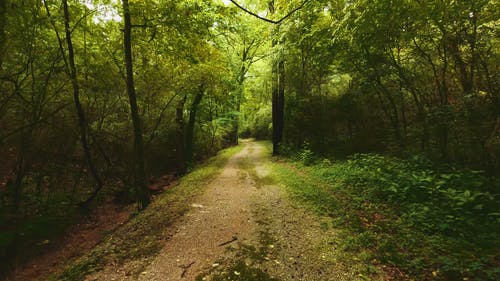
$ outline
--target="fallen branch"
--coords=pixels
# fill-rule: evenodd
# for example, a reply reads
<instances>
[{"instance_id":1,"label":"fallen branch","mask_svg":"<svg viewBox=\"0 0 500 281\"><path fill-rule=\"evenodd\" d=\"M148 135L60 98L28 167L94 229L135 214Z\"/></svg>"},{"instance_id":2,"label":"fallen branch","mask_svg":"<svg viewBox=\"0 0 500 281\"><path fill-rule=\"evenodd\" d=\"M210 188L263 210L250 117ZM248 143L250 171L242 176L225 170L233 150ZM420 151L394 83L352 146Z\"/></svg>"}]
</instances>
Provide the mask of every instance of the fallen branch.
<instances>
[{"instance_id":1,"label":"fallen branch","mask_svg":"<svg viewBox=\"0 0 500 281\"><path fill-rule=\"evenodd\" d=\"M180 266L183 270L182 275L181 273L181 278L184 278L187 272L187 270L195 263L194 261L192 262L191 263L186 265L182 265Z\"/></svg>"},{"instance_id":2,"label":"fallen branch","mask_svg":"<svg viewBox=\"0 0 500 281\"><path fill-rule=\"evenodd\" d=\"M219 246L224 246L233 242L239 239L238 238L238 237L234 235L231 240L224 242L218 245Z\"/></svg>"}]
</instances>

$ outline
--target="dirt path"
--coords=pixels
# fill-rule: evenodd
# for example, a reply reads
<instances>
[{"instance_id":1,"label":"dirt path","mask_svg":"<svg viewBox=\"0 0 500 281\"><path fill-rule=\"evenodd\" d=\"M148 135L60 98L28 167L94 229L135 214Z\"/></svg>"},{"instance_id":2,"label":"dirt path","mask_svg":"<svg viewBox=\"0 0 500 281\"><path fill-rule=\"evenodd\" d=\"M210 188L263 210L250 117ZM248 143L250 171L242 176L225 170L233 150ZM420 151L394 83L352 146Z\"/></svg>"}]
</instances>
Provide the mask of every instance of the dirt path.
<instances>
[{"instance_id":1,"label":"dirt path","mask_svg":"<svg viewBox=\"0 0 500 281\"><path fill-rule=\"evenodd\" d=\"M208 184L207 190L191 204L191 209L185 216L170 227L167 240L162 250L137 277L128 273L132 263L116 267L112 265L99 272L87 277L87 280L282 280L354 280L355 276L338 266L332 253L336 250L331 240L336 234L324 226L326 221L290 203L286 196L279 186L266 181L269 172L266 164L268 160L263 152L262 144L246 141L242 150L230 159L219 176Z\"/></svg>"},{"instance_id":2,"label":"dirt path","mask_svg":"<svg viewBox=\"0 0 500 281\"><path fill-rule=\"evenodd\" d=\"M223 244L233 240L238 241L247 241L255 228L255 222L252 216L250 208L251 198L257 189L246 180L242 179L238 165L241 158L249 154L252 146L246 146L242 151L230 159L222 172L209 186L207 190L192 206L191 212L187 214L184 221L180 222L176 227L176 232L160 254L151 264L138 280L178 280L183 277L191 281L203 270L212 265L215 261L224 251Z\"/></svg>"}]
</instances>

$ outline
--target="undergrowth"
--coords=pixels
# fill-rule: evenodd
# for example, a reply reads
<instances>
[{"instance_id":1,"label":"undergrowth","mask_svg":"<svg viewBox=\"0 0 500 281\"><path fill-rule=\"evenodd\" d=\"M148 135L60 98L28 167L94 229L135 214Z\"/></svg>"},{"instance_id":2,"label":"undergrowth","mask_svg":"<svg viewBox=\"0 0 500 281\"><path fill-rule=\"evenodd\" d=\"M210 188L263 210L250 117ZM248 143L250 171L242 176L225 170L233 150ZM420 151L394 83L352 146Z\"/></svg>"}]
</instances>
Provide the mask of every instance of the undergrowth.
<instances>
[{"instance_id":1,"label":"undergrowth","mask_svg":"<svg viewBox=\"0 0 500 281\"><path fill-rule=\"evenodd\" d=\"M293 159L277 158L272 167L273 176L277 182L281 182L293 197L306 204L321 214L331 216L337 229L344 230L344 239L338 241L346 252L357 253L357 258L365 262L368 268L384 268L386 272L397 278L424 280L500 280L499 259L500 245L498 235L500 228L499 198L496 193L500 187L499 179L486 177L482 172L449 168L442 170L420 156L405 160L373 154L356 154L344 161L334 162L330 160L312 161L310 151L305 151Z\"/></svg>"},{"instance_id":2,"label":"undergrowth","mask_svg":"<svg viewBox=\"0 0 500 281\"><path fill-rule=\"evenodd\" d=\"M148 208L134 217L107 237L89 253L73 262L61 274L48 278L52 280L83 280L86 275L98 271L108 263L121 264L133 260L145 260L160 251L166 228L177 218L186 212L189 208L190 199L199 194L210 180L218 174L231 156L241 150L241 145L223 151L182 178L178 185L168 190L156 198ZM140 271L130 273L138 276Z\"/></svg>"}]
</instances>

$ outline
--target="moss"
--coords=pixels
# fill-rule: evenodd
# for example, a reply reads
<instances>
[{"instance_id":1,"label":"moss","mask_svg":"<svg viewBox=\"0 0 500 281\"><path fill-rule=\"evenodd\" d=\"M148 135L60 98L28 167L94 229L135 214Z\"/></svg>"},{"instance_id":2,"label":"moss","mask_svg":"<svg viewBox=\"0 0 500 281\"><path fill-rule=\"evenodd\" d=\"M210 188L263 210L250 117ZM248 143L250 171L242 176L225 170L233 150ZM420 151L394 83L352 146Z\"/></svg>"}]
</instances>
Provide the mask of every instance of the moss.
<instances>
[{"instance_id":1,"label":"moss","mask_svg":"<svg viewBox=\"0 0 500 281\"><path fill-rule=\"evenodd\" d=\"M279 281L279 279L272 277L266 272L259 268L251 266L243 260L239 260L232 266L218 275L213 276L214 281L236 280L253 281Z\"/></svg>"},{"instance_id":2,"label":"moss","mask_svg":"<svg viewBox=\"0 0 500 281\"><path fill-rule=\"evenodd\" d=\"M211 280L217 281L230 280L261 281L277 281L278 279L270 275L267 271L260 268L260 265L269 260L269 245L275 244L276 240L272 236L266 228L265 228L258 233L258 246L248 244L240 243L237 249L230 247L227 249L235 256L229 260L228 264L213 268L208 271L197 276L196 280L199 281L204 280L203 278L207 276L212 276ZM223 260L217 263L223 264Z\"/></svg>"},{"instance_id":3,"label":"moss","mask_svg":"<svg viewBox=\"0 0 500 281\"><path fill-rule=\"evenodd\" d=\"M266 260L268 249L269 241L273 241L268 234L262 232L259 238L260 242L258 247L248 244L240 244L239 249L229 248L229 251L234 251L235 257L230 259L229 263L224 266L213 268L208 271L197 276L195 280L199 281L204 280L203 278L207 276L212 276L211 280L217 281L230 280L261 281L272 281L279 280L269 275L269 273L259 267L259 265ZM220 261L218 262L222 263L224 262Z\"/></svg>"},{"instance_id":4,"label":"moss","mask_svg":"<svg viewBox=\"0 0 500 281\"><path fill-rule=\"evenodd\" d=\"M55 280L63 281L80 280L84 280L85 276L93 272L98 271L101 267L99 264L100 257L96 255L83 260L77 263L73 266L69 268L62 274L56 278L55 276L49 278L50 281Z\"/></svg>"}]
</instances>

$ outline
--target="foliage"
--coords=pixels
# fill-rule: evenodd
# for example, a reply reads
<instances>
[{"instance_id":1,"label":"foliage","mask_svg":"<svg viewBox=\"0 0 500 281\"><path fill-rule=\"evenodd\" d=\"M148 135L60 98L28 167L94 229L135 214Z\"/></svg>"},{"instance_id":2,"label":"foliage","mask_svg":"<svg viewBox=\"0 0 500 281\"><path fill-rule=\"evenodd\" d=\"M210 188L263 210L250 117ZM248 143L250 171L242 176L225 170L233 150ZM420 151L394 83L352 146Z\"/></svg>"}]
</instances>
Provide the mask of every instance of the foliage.
<instances>
[{"instance_id":1,"label":"foliage","mask_svg":"<svg viewBox=\"0 0 500 281\"><path fill-rule=\"evenodd\" d=\"M391 273L390 268L397 268L410 278L432 278L442 280L456 280L464 278L472 278L476 280L496 280L500 274L496 266L497 252L500 242L496 234L500 226L498 211L499 202L494 192L499 189L500 181L486 177L482 172L436 167L423 157L419 156L406 160L381 156L376 154L355 154L346 161L335 162L323 161L309 167L275 163L273 168L279 181L283 181L294 197L309 204L320 213L331 216L337 228L348 230L341 244L347 252L361 252L360 257L370 265L385 268ZM305 172L297 173L297 169L305 169Z\"/></svg>"},{"instance_id":2,"label":"foliage","mask_svg":"<svg viewBox=\"0 0 500 281\"><path fill-rule=\"evenodd\" d=\"M0 257L13 261L22 261L31 254L30 246L48 238L37 231L60 228L50 224L34 223L36 219L53 217L71 222L77 205L93 194L96 184L90 173L80 143L80 133L73 104L72 82L66 72L67 52L62 4L61 0L21 1L5 0L0 5L0 154L2 160L0 166ZM230 8L217 1L129 1L132 25L132 48L135 85L143 135L146 160L147 181L167 172L181 174L186 161L184 154L186 127L192 108L193 101L201 88L204 96L199 105L192 129L194 160L201 162L229 144L236 101L236 97L231 93L236 86L237 70L231 58L226 56L229 43L216 40L216 34L230 34L235 40L230 42L235 49L239 49L241 36L245 37L246 32L231 30L227 25L217 24L231 15ZM129 113L130 108L125 93L122 7L118 1L94 0L90 1L69 1L69 22L81 103L84 111L90 155L104 184L101 195L111 197L127 193L127 197L136 197L132 176L134 168L133 128ZM24 228L39 225L33 235ZM6 248L14 249L7 254ZM241 20L235 16L235 23Z\"/></svg>"},{"instance_id":3,"label":"foliage","mask_svg":"<svg viewBox=\"0 0 500 281\"><path fill-rule=\"evenodd\" d=\"M498 78L491 74L498 62L498 40L493 39L498 30L498 16L493 11L498 8L494 1L373 1L314 1L301 10L292 20L282 24L286 66L286 104L285 143L298 149L305 140L310 143L313 151L331 154L339 146L348 153L377 151L401 155L408 153L423 153L434 161L452 162L475 169L485 169L490 174L498 171L498 127Z\"/></svg>"},{"instance_id":4,"label":"foliage","mask_svg":"<svg viewBox=\"0 0 500 281\"><path fill-rule=\"evenodd\" d=\"M421 252L436 247L444 258L402 259L400 245L382 239L377 248L395 254L384 259L416 273L435 265L450 274L460 269L486 273L491 267L490 256L463 267L457 259L474 245L484 250L489 244L479 247L473 236L484 241L492 240L483 229L498 219L496 191L498 180L485 177L498 174L500 149L499 84L497 71L499 62L499 17L497 0L440 1L436 0L360 0L274 1L242 0L241 5L275 20L294 11L278 25L269 24L249 15L225 0L130 1L134 78L144 143L147 177L151 179L166 172L182 175L188 165L207 158L226 146L237 143L238 135L265 139L273 136L273 119L272 90L284 91L284 152L294 154L313 175L334 185L344 183L350 189L342 189L349 201L335 204L355 207L373 214L393 215L397 237L410 236L409 231L415 229L416 244L422 236ZM51 226L45 219L71 217L76 205L89 198L96 186L79 142L84 127L88 134L89 156L104 183L103 194L135 190L131 176L134 169L132 124L126 97L121 4L111 0L68 1L77 80L71 81L67 71L64 19L60 0L2 0L0 5L0 224L2 249L18 242L16 237L34 225L33 237ZM360 154L343 163L315 163L324 155L374 152L397 156L420 154L437 163L484 171L478 172L432 166L421 158L404 161L373 154ZM80 85L80 98L85 118L80 131L73 106L72 81ZM365 233L357 241L367 244L380 235ZM349 224L362 227L365 223L358 218ZM453 246L460 250L451 258ZM315 190L304 189L304 193L313 194ZM16 254L25 255L20 246Z\"/></svg>"},{"instance_id":5,"label":"foliage","mask_svg":"<svg viewBox=\"0 0 500 281\"><path fill-rule=\"evenodd\" d=\"M310 144L306 142L304 142L301 149L298 154L298 158L304 165L308 166L313 163L314 158L314 154L310 148Z\"/></svg>"},{"instance_id":6,"label":"foliage","mask_svg":"<svg viewBox=\"0 0 500 281\"><path fill-rule=\"evenodd\" d=\"M160 250L164 241L164 230L176 219L189 209L188 198L192 198L204 190L205 184L217 175L230 157L241 150L242 146L235 146L223 151L218 155L210 159L204 164L197 167L191 172L181 179L179 184L160 196L143 212L134 217L114 232L108 235L103 240L98 246L84 256L70 263L63 273L51 278L55 280L82 280L85 276L102 268L108 263L122 263L139 258L147 263L147 259L151 257ZM134 272L138 275L142 272Z\"/></svg>"}]
</instances>

